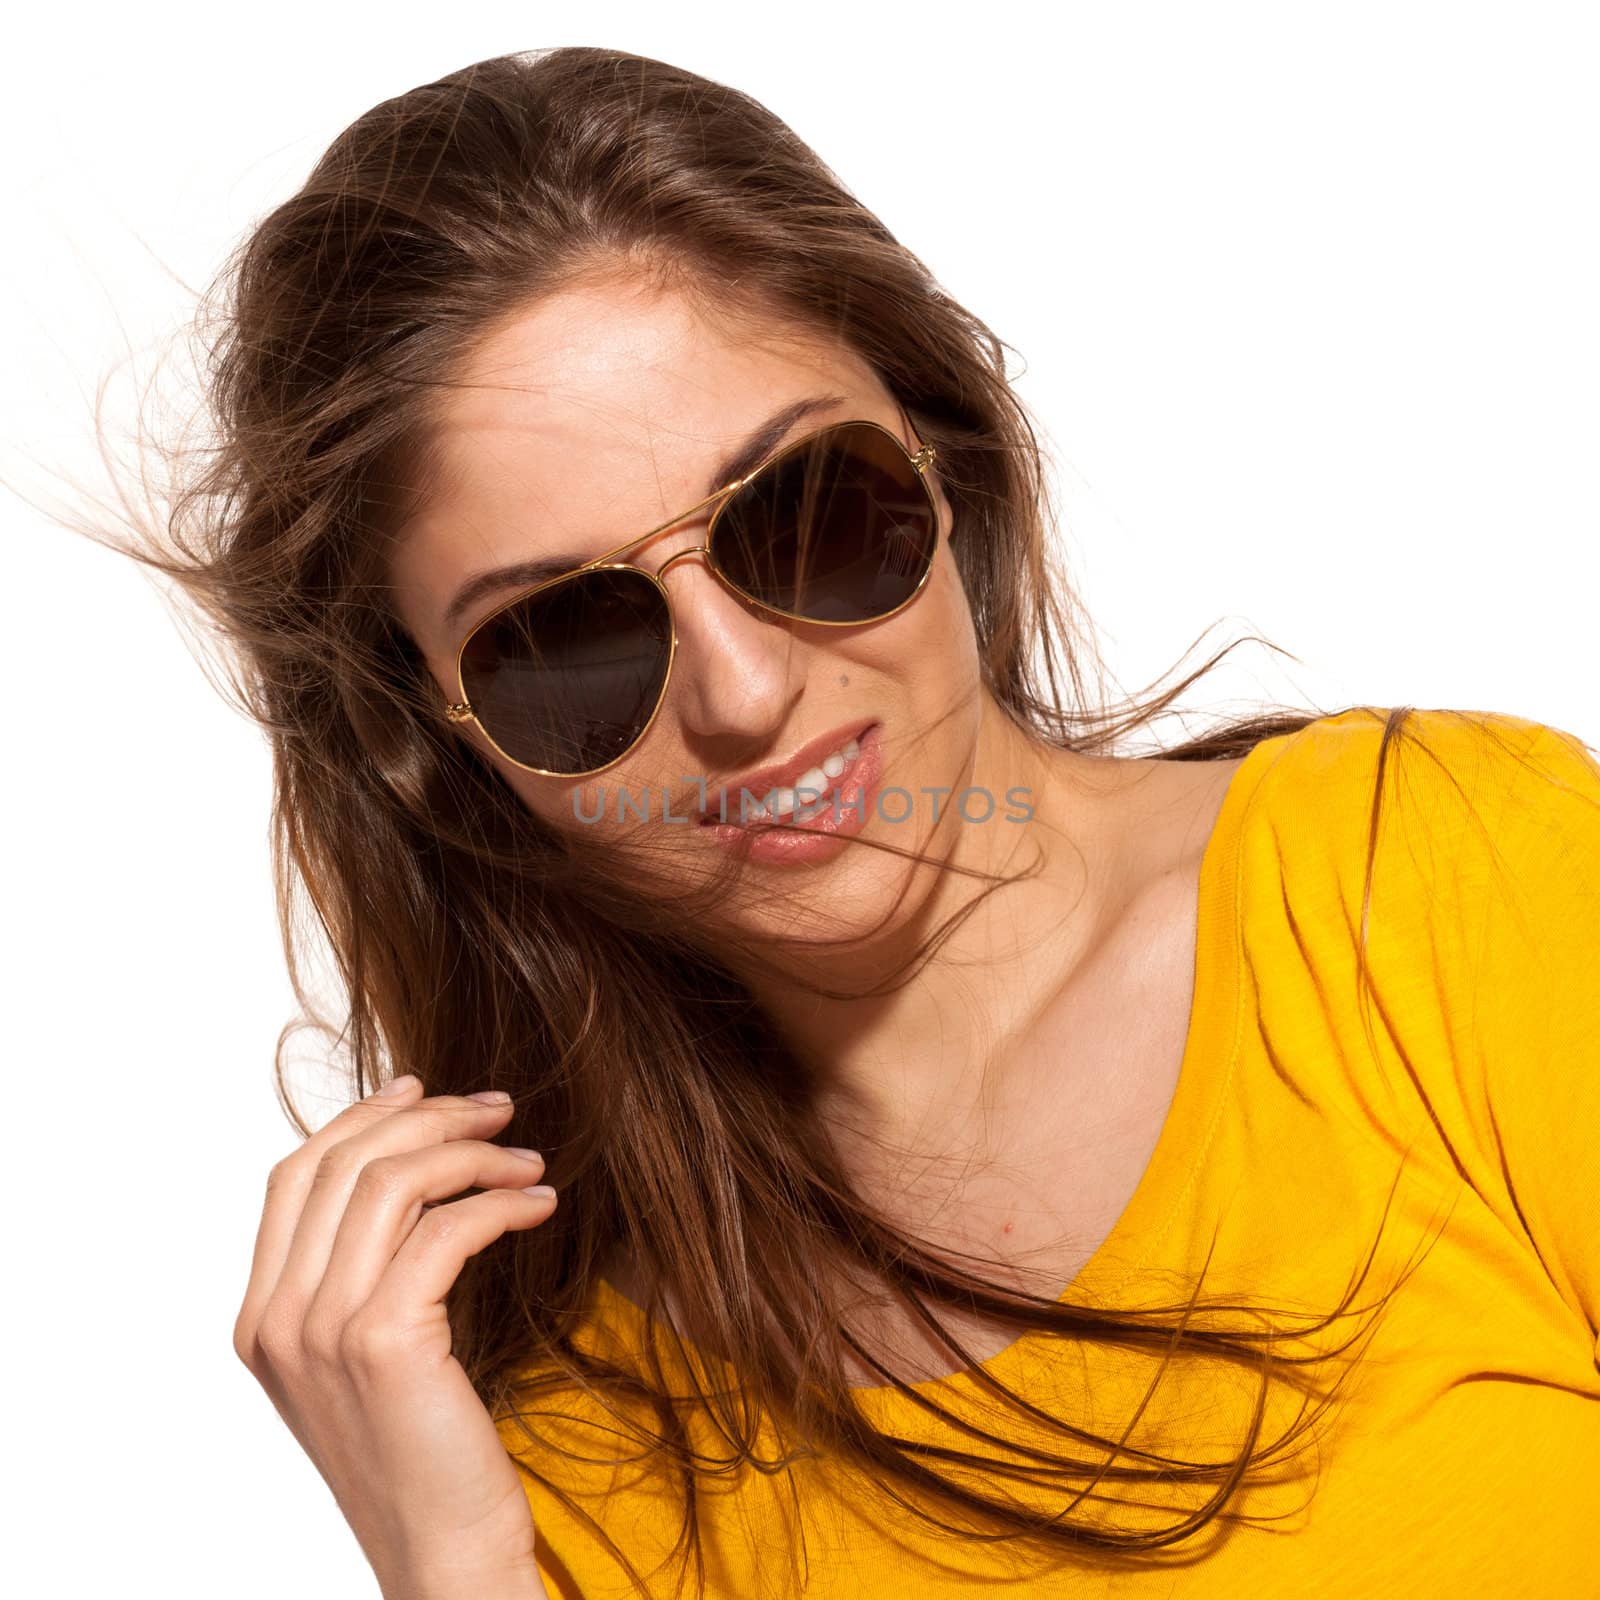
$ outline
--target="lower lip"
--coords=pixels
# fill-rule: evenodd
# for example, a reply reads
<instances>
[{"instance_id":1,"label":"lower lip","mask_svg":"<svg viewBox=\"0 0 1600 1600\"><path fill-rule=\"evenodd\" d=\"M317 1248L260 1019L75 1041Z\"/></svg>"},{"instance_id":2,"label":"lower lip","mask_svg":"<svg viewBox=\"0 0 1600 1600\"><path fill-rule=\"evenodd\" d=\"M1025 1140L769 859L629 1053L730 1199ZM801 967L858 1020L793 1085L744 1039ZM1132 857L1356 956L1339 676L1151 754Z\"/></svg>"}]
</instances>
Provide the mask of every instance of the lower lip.
<instances>
[{"instance_id":1,"label":"lower lip","mask_svg":"<svg viewBox=\"0 0 1600 1600\"><path fill-rule=\"evenodd\" d=\"M785 825L747 826L731 823L704 823L699 828L727 847L746 847L749 860L771 864L798 865L830 860L843 851L842 838L859 833L874 803L883 758L877 723L856 737L860 753L832 782L816 816L796 821L792 813Z\"/></svg>"}]
</instances>

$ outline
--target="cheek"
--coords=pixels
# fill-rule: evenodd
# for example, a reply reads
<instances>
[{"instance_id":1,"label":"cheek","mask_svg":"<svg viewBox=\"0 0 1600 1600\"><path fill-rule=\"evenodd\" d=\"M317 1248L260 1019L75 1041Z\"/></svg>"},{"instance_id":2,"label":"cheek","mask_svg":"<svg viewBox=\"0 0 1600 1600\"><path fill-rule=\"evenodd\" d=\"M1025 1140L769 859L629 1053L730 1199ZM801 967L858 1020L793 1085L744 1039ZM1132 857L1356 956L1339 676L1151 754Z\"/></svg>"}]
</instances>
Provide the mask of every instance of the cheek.
<instances>
[{"instance_id":1,"label":"cheek","mask_svg":"<svg viewBox=\"0 0 1600 1600\"><path fill-rule=\"evenodd\" d=\"M626 764L611 769L585 784L575 786L561 785L497 761L506 780L528 811L554 831L574 840L619 844L628 829L618 821L618 793L650 797L653 804L659 804L660 783L631 774Z\"/></svg>"},{"instance_id":2,"label":"cheek","mask_svg":"<svg viewBox=\"0 0 1600 1600\"><path fill-rule=\"evenodd\" d=\"M896 658L897 674L917 682L945 682L951 678L965 678L976 672L976 644L970 607L957 568L946 547L942 545L924 590L896 621L907 625L901 630L888 629L883 648Z\"/></svg>"},{"instance_id":3,"label":"cheek","mask_svg":"<svg viewBox=\"0 0 1600 1600\"><path fill-rule=\"evenodd\" d=\"M515 767L496 755L492 760L507 784L529 812L552 829L560 832L577 831L581 826L574 814L574 792L581 806L586 792L581 788L575 791L567 786Z\"/></svg>"}]
</instances>

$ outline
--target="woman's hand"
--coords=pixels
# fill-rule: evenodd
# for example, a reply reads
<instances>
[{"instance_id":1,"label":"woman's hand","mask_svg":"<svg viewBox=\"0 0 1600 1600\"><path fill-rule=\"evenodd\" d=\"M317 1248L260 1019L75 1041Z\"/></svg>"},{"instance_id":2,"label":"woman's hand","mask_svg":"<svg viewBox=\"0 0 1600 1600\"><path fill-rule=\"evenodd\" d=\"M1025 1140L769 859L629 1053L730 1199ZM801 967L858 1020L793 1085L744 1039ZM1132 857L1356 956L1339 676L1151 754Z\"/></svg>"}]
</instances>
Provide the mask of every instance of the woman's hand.
<instances>
[{"instance_id":1,"label":"woman's hand","mask_svg":"<svg viewBox=\"0 0 1600 1600\"><path fill-rule=\"evenodd\" d=\"M457 1595L545 1597L534 1559L535 1529L524 1485L491 1419L452 1352L444 1297L468 1259L509 1229L536 1226L552 1215L555 1195L524 1192L543 1177L543 1161L485 1141L506 1123L511 1105L455 1096L419 1098L419 1080L409 1077L344 1111L271 1170L246 1296L236 1322L233 1345L328 1484L380 1581L386 1600L451 1600ZM432 1207L472 1186L486 1191Z\"/></svg>"}]
</instances>

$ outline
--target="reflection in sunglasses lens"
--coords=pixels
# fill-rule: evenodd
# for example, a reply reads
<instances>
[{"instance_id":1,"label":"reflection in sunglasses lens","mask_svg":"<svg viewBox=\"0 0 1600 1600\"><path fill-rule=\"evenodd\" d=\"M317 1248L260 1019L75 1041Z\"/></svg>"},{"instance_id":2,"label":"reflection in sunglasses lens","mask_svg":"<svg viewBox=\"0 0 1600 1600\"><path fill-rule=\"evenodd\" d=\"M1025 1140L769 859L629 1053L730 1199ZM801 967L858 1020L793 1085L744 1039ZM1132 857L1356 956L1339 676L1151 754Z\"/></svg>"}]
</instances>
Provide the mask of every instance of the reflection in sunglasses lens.
<instances>
[{"instance_id":1,"label":"reflection in sunglasses lens","mask_svg":"<svg viewBox=\"0 0 1600 1600\"><path fill-rule=\"evenodd\" d=\"M650 577L635 568L594 569L544 588L493 617L470 638L462 663L463 687L485 731L509 758L542 771L573 775L602 767L623 754L645 729L659 700L671 653L671 628L662 594Z\"/></svg>"},{"instance_id":2,"label":"reflection in sunglasses lens","mask_svg":"<svg viewBox=\"0 0 1600 1600\"><path fill-rule=\"evenodd\" d=\"M765 606L807 620L842 623L874 620L895 611L915 594L931 563L938 533L935 509L923 479L894 437L872 424L846 423L822 433L775 461L727 502L712 527L712 559L728 581Z\"/></svg>"}]
</instances>

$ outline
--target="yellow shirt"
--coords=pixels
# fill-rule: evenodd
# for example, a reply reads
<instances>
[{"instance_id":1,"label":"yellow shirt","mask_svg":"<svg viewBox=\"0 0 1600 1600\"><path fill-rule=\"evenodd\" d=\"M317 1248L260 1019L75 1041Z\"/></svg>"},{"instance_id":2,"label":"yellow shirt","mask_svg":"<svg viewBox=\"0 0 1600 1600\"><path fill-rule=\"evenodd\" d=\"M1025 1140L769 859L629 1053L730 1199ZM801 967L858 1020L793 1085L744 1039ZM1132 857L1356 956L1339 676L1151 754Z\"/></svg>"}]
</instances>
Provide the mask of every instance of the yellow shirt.
<instances>
[{"instance_id":1,"label":"yellow shirt","mask_svg":"<svg viewBox=\"0 0 1600 1600\"><path fill-rule=\"evenodd\" d=\"M700 1511L710 1595L744 1599L804 1592L836 1600L961 1596L1419 1597L1600 1596L1600 766L1572 735L1511 715L1492 718L1510 750L1453 711L1414 711L1409 725L1429 746L1390 745L1367 921L1372 1004L1358 1009L1355 960L1382 714L1354 710L1258 744L1235 773L1201 865L1195 995L1179 1082L1150 1164L1123 1216L1070 1287L1070 1298L1129 1306L1173 1304L1212 1251L1201 1300L1230 1288L1250 1304L1327 1313L1361 1272L1405 1155L1377 1256L1354 1304L1359 1313L1414 1264L1367 1343L1351 1349L1341 1407L1307 1476L1249 1487L1231 1509L1254 1521L1213 1522L1191 1541L1124 1558L1018 1555L1015 1541L981 1543L938 1531L876 1499L828 1460L706 1485ZM535 1425L600 1460L561 1479L663 1595L674 1593L671 1564L650 1579L678 1532L678 1500L645 1463L606 1465L615 1440L597 1406L574 1397L566 1421ZM984 1365L1032 1400L1114 1439L1142 1400L1156 1361L1030 1334ZM1174 1364L1130 1439L1197 1461L1231 1456L1257 1380ZM596 1537L540 1486L529 1486L548 1588L563 1600L632 1593ZM595 1348L635 1350L646 1320L633 1304L602 1283L586 1337ZM952 1441L949 1432L892 1388L857 1391L876 1424L919 1439ZM1155 1527L1198 1505L1216 1484L1151 1500L1148 1525L1120 1506L1078 1505L1073 1519ZM915 1386L994 1422L972 1372ZM1300 1401L1275 1389L1260 1442L1282 1434ZM1358 1330L1355 1317L1295 1349L1323 1350ZM1017 1499L1058 1510L1064 1503L1018 1485ZM527 1449L503 1420L508 1449Z\"/></svg>"}]
</instances>

